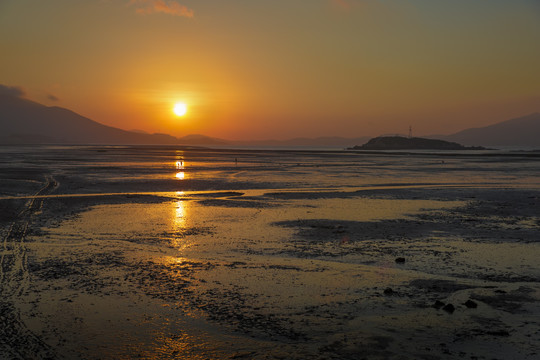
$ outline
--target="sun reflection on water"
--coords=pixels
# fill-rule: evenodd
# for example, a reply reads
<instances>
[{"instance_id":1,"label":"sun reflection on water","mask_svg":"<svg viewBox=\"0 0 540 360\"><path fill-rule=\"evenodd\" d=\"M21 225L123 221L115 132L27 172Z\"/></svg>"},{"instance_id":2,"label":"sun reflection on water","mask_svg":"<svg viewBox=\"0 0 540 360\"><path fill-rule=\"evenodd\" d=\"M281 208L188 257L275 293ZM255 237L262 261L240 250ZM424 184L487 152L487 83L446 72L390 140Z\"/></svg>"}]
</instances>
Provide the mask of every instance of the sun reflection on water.
<instances>
[{"instance_id":1,"label":"sun reflection on water","mask_svg":"<svg viewBox=\"0 0 540 360\"><path fill-rule=\"evenodd\" d=\"M177 170L175 174L175 178L179 180L184 180L185 178L185 163L183 155L183 153L178 153L177 155L177 159L175 162L175 169Z\"/></svg>"},{"instance_id":2,"label":"sun reflection on water","mask_svg":"<svg viewBox=\"0 0 540 360\"><path fill-rule=\"evenodd\" d=\"M175 193L178 198L177 200L172 202L171 205L172 210L170 223L171 231L174 235L173 239L171 241L173 246L178 249L186 248L185 238L185 234L187 226L188 212L188 201L184 199L185 193L184 191L178 191Z\"/></svg>"},{"instance_id":3,"label":"sun reflection on water","mask_svg":"<svg viewBox=\"0 0 540 360\"><path fill-rule=\"evenodd\" d=\"M176 231L181 231L184 227L185 229L186 218L186 214L185 201L181 200L179 200L174 203L174 218L173 223L175 232Z\"/></svg>"}]
</instances>

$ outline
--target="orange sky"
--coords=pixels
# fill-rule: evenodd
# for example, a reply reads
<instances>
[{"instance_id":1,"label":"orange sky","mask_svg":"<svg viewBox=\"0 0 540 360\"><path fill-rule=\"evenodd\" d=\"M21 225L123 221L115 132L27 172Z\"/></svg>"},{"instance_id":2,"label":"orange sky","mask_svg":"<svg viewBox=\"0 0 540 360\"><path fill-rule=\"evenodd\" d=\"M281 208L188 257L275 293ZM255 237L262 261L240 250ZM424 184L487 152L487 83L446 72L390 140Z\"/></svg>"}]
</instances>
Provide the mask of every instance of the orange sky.
<instances>
[{"instance_id":1,"label":"orange sky","mask_svg":"<svg viewBox=\"0 0 540 360\"><path fill-rule=\"evenodd\" d=\"M228 139L283 139L301 136L372 136L389 133L407 133L410 124L417 135L447 134L469 127L482 126L540 110L540 2L533 0L506 1L502 0L453 1L403 0L224 1L166 0L1 0L0 5L0 84L23 87L28 98L41 103L65 107L105 124L122 128L167 133L178 136L197 133ZM186 116L179 118L171 111L176 101L183 101L190 107Z\"/></svg>"}]
</instances>

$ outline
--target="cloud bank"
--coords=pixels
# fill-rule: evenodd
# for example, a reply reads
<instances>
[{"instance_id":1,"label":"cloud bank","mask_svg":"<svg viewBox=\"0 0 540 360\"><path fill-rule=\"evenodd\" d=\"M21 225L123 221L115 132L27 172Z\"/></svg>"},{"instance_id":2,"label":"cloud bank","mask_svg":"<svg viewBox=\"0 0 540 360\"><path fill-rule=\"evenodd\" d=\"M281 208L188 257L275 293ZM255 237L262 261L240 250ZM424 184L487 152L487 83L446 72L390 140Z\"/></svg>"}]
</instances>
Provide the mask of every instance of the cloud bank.
<instances>
[{"instance_id":1,"label":"cloud bank","mask_svg":"<svg viewBox=\"0 0 540 360\"><path fill-rule=\"evenodd\" d=\"M166 2L163 0L131 0L130 5L136 5L136 12L140 14L144 14L163 13L171 15L192 18L194 15L194 11L190 9L185 6L180 4L176 1L171 0Z\"/></svg>"},{"instance_id":2,"label":"cloud bank","mask_svg":"<svg viewBox=\"0 0 540 360\"><path fill-rule=\"evenodd\" d=\"M4 85L0 84L0 95L7 95L17 97L21 97L25 94L22 88L14 86L14 87Z\"/></svg>"}]
</instances>

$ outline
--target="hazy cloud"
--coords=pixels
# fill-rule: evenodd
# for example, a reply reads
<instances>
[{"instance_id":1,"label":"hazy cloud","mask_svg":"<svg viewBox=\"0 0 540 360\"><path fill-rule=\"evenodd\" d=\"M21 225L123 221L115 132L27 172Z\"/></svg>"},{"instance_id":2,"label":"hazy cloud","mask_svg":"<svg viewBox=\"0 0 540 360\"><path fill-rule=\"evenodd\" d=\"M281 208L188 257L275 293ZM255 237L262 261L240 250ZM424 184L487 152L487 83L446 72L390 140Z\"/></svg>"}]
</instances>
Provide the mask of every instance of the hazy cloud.
<instances>
[{"instance_id":1,"label":"hazy cloud","mask_svg":"<svg viewBox=\"0 0 540 360\"><path fill-rule=\"evenodd\" d=\"M334 4L344 9L350 9L351 5L351 2L348 0L331 0Z\"/></svg>"},{"instance_id":2,"label":"hazy cloud","mask_svg":"<svg viewBox=\"0 0 540 360\"><path fill-rule=\"evenodd\" d=\"M379 3L380 4L381 3L373 0L328 0L330 3L339 8L345 10L354 10L367 5L371 5Z\"/></svg>"},{"instance_id":3,"label":"hazy cloud","mask_svg":"<svg viewBox=\"0 0 540 360\"><path fill-rule=\"evenodd\" d=\"M194 15L194 11L181 4L176 1L172 0L167 1L161 0L131 0L130 5L136 6L136 12L141 14L163 13L172 15L192 18Z\"/></svg>"},{"instance_id":4,"label":"hazy cloud","mask_svg":"<svg viewBox=\"0 0 540 360\"><path fill-rule=\"evenodd\" d=\"M13 87L0 84L0 94L3 95L8 95L16 97L21 97L25 94L22 88L20 87Z\"/></svg>"},{"instance_id":5,"label":"hazy cloud","mask_svg":"<svg viewBox=\"0 0 540 360\"><path fill-rule=\"evenodd\" d=\"M47 97L48 100L55 101L59 101L59 98L52 94L48 94Z\"/></svg>"}]
</instances>

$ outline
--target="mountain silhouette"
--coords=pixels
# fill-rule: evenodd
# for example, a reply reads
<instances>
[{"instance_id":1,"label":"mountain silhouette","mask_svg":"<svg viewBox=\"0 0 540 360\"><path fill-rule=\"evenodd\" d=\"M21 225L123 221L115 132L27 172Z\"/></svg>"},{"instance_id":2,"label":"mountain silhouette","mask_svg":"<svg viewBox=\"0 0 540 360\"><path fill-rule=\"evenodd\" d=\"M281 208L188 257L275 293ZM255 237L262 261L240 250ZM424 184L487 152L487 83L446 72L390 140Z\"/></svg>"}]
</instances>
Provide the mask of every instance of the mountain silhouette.
<instances>
[{"instance_id":1,"label":"mountain silhouette","mask_svg":"<svg viewBox=\"0 0 540 360\"><path fill-rule=\"evenodd\" d=\"M437 136L437 138L460 143L466 145L501 146L540 146L540 113L535 113L521 117L497 123L489 126L478 128L470 128L448 136Z\"/></svg>"},{"instance_id":2,"label":"mountain silhouette","mask_svg":"<svg viewBox=\"0 0 540 360\"><path fill-rule=\"evenodd\" d=\"M261 147L345 147L355 145L369 138L364 137L356 138L329 137L311 138L298 138L287 140L232 141L196 134L177 138L166 134L149 134L140 130L134 130L128 131L101 124L67 109L55 106L50 107L22 98L23 92L8 93L0 93L0 143L17 144L148 144L170 144L237 147L248 147L252 146Z\"/></svg>"},{"instance_id":3,"label":"mountain silhouette","mask_svg":"<svg viewBox=\"0 0 540 360\"><path fill-rule=\"evenodd\" d=\"M56 106L50 107L19 97L6 94L0 94L0 142L5 143L56 143L77 144L81 143L90 144L173 144L178 143L178 139L167 134L143 134L119 129L101 124L78 114L70 110Z\"/></svg>"},{"instance_id":4,"label":"mountain silhouette","mask_svg":"<svg viewBox=\"0 0 540 360\"><path fill-rule=\"evenodd\" d=\"M185 145L259 147L348 147L368 141L368 137L347 138L339 137L299 138L286 140L232 141L200 135L189 135L179 138L165 134L149 134L139 130L128 131L101 124L67 109L55 106L50 107L22 98L23 93L14 91L2 91L0 95L0 144L34 144L38 143L51 144L160 144L167 145L180 144ZM498 146L540 146L540 112L484 127L467 129L451 135L433 136L429 137L467 145Z\"/></svg>"}]
</instances>

